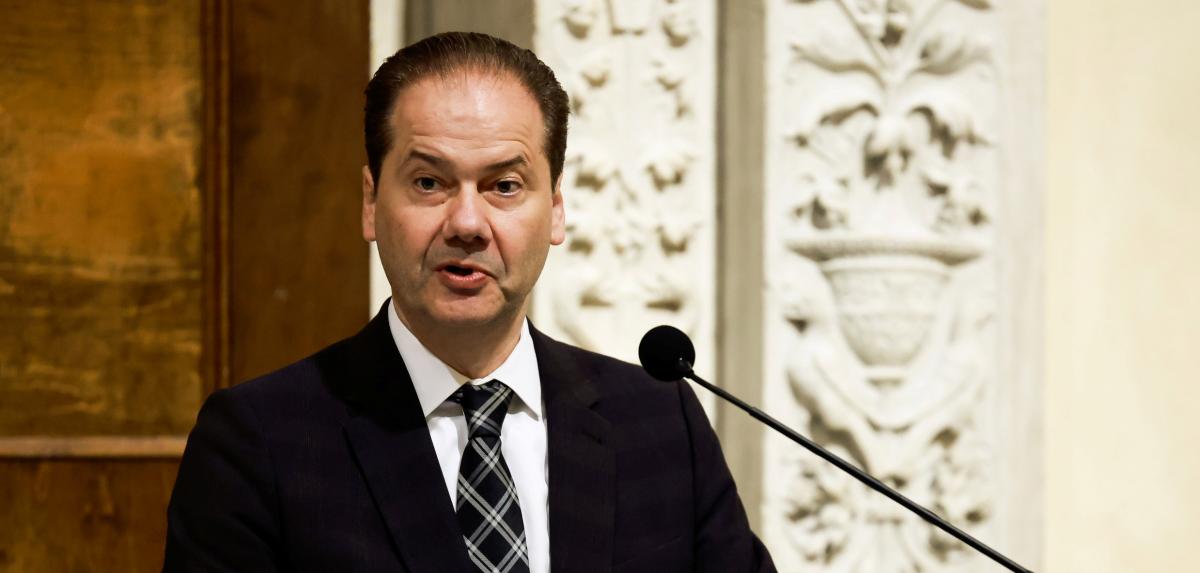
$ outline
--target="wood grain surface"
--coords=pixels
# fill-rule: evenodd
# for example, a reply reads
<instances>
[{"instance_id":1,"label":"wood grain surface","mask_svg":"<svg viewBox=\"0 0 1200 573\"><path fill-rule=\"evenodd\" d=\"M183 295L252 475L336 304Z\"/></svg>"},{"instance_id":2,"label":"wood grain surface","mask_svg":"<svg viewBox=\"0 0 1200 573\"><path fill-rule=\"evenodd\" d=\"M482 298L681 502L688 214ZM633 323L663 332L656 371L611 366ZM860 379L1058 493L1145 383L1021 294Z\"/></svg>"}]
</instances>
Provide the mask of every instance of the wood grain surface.
<instances>
[{"instance_id":1,"label":"wood grain surface","mask_svg":"<svg viewBox=\"0 0 1200 573\"><path fill-rule=\"evenodd\" d=\"M245 0L231 3L230 115L231 252L231 382L235 383L281 367L359 330L368 318L368 251L361 232L361 166L365 164L362 130L363 90L368 79L369 13L367 0L310 0L301 6L277 0Z\"/></svg>"},{"instance_id":2,"label":"wood grain surface","mask_svg":"<svg viewBox=\"0 0 1200 573\"><path fill-rule=\"evenodd\" d=\"M177 461L0 460L0 500L5 506L0 515L16 516L20 519L5 519L0 528L0 571L30 573L152 572L160 570L166 529L165 510L177 470Z\"/></svg>"},{"instance_id":3,"label":"wood grain surface","mask_svg":"<svg viewBox=\"0 0 1200 573\"><path fill-rule=\"evenodd\" d=\"M200 369L202 329L201 191L197 182L202 133L200 112L202 80L199 1L166 3L146 0L124 2L2 1L0 9L0 183L0 434L47 434L56 435L185 433L205 392Z\"/></svg>"},{"instance_id":4,"label":"wood grain surface","mask_svg":"<svg viewBox=\"0 0 1200 573\"><path fill-rule=\"evenodd\" d=\"M161 568L167 505L183 443L208 392L283 365L356 330L367 320L367 250L358 228L362 91L367 77L368 0L333 1L233 0L0 0L0 572L156 571Z\"/></svg>"}]
</instances>

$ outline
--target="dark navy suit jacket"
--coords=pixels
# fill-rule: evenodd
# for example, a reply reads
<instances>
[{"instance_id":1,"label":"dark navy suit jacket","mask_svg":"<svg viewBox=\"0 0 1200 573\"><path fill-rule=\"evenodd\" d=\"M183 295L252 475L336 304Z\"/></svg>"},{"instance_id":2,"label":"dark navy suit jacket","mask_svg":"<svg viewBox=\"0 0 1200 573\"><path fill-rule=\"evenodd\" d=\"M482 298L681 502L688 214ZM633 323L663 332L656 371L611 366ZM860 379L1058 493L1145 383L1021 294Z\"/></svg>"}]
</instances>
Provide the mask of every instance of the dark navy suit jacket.
<instances>
[{"instance_id":1,"label":"dark navy suit jacket","mask_svg":"<svg viewBox=\"0 0 1200 573\"><path fill-rule=\"evenodd\" d=\"M389 330L385 309L356 335L269 375L213 394L204 405L189 438L169 507L164 571L387 571L421 573L472 573L453 508L415 391ZM769 556L751 530L717 440L688 384L656 382L636 366L560 343L530 328L542 381L548 432L549 523L551 570L557 573L697 571L719 573L775 571Z\"/></svg>"}]
</instances>

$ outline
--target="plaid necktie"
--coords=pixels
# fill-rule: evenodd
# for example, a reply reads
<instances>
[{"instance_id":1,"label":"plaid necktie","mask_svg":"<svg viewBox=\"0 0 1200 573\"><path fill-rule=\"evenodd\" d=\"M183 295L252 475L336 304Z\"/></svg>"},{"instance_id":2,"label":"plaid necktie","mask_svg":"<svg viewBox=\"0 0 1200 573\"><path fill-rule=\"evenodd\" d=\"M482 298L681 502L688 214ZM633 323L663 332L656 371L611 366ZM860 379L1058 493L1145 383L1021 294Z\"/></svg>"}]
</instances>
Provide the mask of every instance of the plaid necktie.
<instances>
[{"instance_id":1,"label":"plaid necktie","mask_svg":"<svg viewBox=\"0 0 1200 573\"><path fill-rule=\"evenodd\" d=\"M529 561L526 539L518 497L512 477L501 452L500 430L512 396L512 390L498 381L494 380L481 385L464 385L450 398L462 405L470 437L462 458L458 479L456 511L470 559L482 573L529 573Z\"/></svg>"}]
</instances>

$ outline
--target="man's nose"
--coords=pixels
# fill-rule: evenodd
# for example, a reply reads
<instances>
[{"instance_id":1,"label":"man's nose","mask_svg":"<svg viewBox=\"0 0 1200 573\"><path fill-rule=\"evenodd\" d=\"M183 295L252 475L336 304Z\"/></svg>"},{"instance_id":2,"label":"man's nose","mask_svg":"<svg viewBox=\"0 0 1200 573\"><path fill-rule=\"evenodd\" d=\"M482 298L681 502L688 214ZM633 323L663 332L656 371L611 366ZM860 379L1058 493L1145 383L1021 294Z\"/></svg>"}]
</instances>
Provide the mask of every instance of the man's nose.
<instances>
[{"instance_id":1,"label":"man's nose","mask_svg":"<svg viewBox=\"0 0 1200 573\"><path fill-rule=\"evenodd\" d=\"M443 231L444 238L448 241L455 239L468 243L490 240L490 228L488 224L486 199L480 194L474 184L463 184L458 191L447 203L447 210Z\"/></svg>"}]
</instances>

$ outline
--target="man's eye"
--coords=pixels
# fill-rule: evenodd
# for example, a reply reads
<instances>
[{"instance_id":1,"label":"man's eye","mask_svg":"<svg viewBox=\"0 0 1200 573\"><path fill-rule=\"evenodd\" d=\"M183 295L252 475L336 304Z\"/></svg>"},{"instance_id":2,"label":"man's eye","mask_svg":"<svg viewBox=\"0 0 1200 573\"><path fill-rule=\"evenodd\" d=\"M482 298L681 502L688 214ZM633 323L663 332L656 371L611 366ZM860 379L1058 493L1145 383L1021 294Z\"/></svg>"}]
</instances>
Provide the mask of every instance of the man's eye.
<instances>
[{"instance_id":1,"label":"man's eye","mask_svg":"<svg viewBox=\"0 0 1200 573\"><path fill-rule=\"evenodd\" d=\"M419 177L414 182L416 186L420 189L424 191L431 191L436 189L437 185L437 181L430 177Z\"/></svg>"},{"instance_id":2,"label":"man's eye","mask_svg":"<svg viewBox=\"0 0 1200 573\"><path fill-rule=\"evenodd\" d=\"M521 189L521 185L518 181L510 180L501 180L496 185L497 190L501 193L507 195L516 193Z\"/></svg>"}]
</instances>

